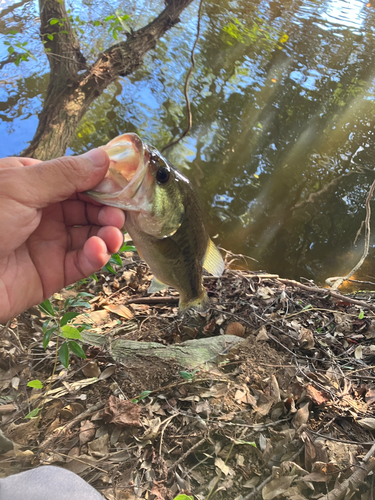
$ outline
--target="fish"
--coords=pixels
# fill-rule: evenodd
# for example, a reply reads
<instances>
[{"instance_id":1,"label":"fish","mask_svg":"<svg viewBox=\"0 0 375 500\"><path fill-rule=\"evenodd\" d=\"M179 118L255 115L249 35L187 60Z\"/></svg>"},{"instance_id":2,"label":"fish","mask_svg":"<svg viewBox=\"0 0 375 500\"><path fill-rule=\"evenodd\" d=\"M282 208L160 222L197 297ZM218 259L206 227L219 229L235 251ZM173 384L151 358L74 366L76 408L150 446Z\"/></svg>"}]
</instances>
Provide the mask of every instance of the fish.
<instances>
[{"instance_id":1,"label":"fish","mask_svg":"<svg viewBox=\"0 0 375 500\"><path fill-rule=\"evenodd\" d=\"M209 300L203 284L203 268L215 276L221 276L225 267L221 253L209 237L205 223L203 211L192 183L155 148L146 144L134 133L124 133L101 147L109 154L110 164L107 174L101 183L86 193L90 198L102 204L120 208L126 212L125 229L129 234L140 256L150 266L153 276L148 292L154 293L169 287L175 288L179 293L179 311L183 312L190 308L200 311L206 311L209 307Z\"/></svg>"}]
</instances>

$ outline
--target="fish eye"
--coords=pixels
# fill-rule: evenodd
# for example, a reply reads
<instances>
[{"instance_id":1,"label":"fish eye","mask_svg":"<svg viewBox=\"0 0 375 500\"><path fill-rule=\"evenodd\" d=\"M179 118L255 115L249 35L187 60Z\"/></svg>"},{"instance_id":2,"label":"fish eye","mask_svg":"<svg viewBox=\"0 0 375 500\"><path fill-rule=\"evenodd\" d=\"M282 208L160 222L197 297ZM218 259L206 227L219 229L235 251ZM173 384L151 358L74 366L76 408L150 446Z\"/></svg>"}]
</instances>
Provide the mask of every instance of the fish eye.
<instances>
[{"instance_id":1,"label":"fish eye","mask_svg":"<svg viewBox=\"0 0 375 500\"><path fill-rule=\"evenodd\" d=\"M170 175L170 169L167 167L163 166L159 168L156 173L156 179L159 184L164 184L169 181Z\"/></svg>"}]
</instances>

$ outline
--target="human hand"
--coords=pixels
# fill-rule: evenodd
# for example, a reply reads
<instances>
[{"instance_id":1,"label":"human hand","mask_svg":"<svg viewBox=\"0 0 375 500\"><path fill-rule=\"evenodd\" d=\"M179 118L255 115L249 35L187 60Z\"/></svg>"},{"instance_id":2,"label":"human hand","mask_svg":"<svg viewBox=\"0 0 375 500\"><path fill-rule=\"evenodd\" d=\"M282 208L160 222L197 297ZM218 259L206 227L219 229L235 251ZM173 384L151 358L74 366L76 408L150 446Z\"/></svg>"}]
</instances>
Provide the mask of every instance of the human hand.
<instances>
[{"instance_id":1,"label":"human hand","mask_svg":"<svg viewBox=\"0 0 375 500\"><path fill-rule=\"evenodd\" d=\"M28 158L7 158L0 160L0 323L12 318L32 305L38 304L60 289L95 272L108 262L111 254L118 251L123 241L123 235L120 230L124 224L124 212L117 208L98 206L77 193L94 188L104 177L109 165L108 155L102 149L95 149L83 155L75 157L65 157L45 162Z\"/></svg>"}]
</instances>

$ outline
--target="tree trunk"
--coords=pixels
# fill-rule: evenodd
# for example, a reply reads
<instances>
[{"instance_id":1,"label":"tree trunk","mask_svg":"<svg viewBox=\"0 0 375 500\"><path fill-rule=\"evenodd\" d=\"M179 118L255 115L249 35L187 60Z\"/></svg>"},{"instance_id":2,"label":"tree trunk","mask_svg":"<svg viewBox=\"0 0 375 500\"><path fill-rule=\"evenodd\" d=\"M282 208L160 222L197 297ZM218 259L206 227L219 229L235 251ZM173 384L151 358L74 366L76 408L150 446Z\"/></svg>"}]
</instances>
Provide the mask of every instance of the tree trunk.
<instances>
[{"instance_id":1,"label":"tree trunk","mask_svg":"<svg viewBox=\"0 0 375 500\"><path fill-rule=\"evenodd\" d=\"M158 40L172 27L179 22L179 15L193 0L169 0L161 14L146 26L128 35L127 40L113 45L100 55L92 66L88 68L75 37L63 3L57 0L40 0L41 24L41 35L51 67L50 80L43 109L39 117L39 124L35 135L29 146L23 151L22 155L45 160L64 155L79 123L91 104L107 87L111 83L119 77L129 75L142 65L145 54L156 46ZM51 26L49 21L53 18L66 21Z\"/></svg>"}]
</instances>

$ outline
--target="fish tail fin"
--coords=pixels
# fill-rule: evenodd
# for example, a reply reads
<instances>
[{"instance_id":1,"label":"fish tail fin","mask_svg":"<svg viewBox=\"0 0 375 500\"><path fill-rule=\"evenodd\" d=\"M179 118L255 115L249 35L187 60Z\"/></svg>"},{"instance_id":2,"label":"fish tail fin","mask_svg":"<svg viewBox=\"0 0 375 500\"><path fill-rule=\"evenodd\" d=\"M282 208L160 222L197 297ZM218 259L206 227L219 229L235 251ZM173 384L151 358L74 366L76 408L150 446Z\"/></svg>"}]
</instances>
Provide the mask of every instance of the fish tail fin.
<instances>
[{"instance_id":1,"label":"fish tail fin","mask_svg":"<svg viewBox=\"0 0 375 500\"><path fill-rule=\"evenodd\" d=\"M208 310L210 306L210 302L206 291L203 286L201 293L198 297L188 300L184 300L181 296L179 304L179 311L184 312L189 309L193 309L198 312L204 312Z\"/></svg>"}]
</instances>

